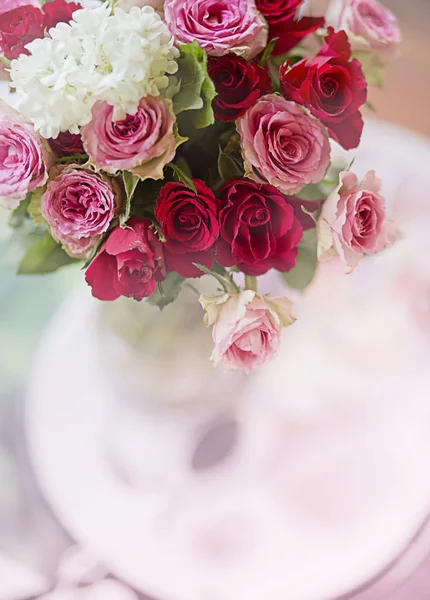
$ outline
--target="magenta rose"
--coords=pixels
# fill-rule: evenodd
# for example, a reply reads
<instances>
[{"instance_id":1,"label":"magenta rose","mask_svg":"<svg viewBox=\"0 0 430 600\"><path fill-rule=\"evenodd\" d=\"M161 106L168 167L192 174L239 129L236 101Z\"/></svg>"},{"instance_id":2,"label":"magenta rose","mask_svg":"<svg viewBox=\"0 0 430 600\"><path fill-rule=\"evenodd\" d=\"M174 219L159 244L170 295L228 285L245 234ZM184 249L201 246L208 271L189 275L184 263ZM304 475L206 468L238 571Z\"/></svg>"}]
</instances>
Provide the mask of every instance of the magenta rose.
<instances>
[{"instance_id":1,"label":"magenta rose","mask_svg":"<svg viewBox=\"0 0 430 600\"><path fill-rule=\"evenodd\" d=\"M164 246L166 266L168 271L175 271L185 277L197 277L203 274L193 263L199 263L209 268L213 265L212 255L215 242L219 235L218 212L218 201L211 189L201 180L193 180L197 193L181 183L167 183L160 191L155 211L155 216L158 221L165 240Z\"/></svg>"},{"instance_id":2,"label":"magenta rose","mask_svg":"<svg viewBox=\"0 0 430 600\"><path fill-rule=\"evenodd\" d=\"M236 266L247 275L261 275L273 268L285 273L295 267L298 251L297 247L303 235L303 229L295 215L293 208L279 191L271 185L259 184L247 179L237 179L226 184L221 190L220 237L217 245L216 258L218 263L224 266Z\"/></svg>"},{"instance_id":3,"label":"magenta rose","mask_svg":"<svg viewBox=\"0 0 430 600\"><path fill-rule=\"evenodd\" d=\"M220 364L227 370L243 370L248 373L272 360L276 355L280 346L282 328L291 325L295 320L292 304L288 298L282 297L264 297L251 290L246 290L238 294L225 294L213 297L202 296L199 301L206 312L205 319L205 325L212 328L212 335L214 343L214 348L211 359L216 365Z\"/></svg>"},{"instance_id":4,"label":"magenta rose","mask_svg":"<svg viewBox=\"0 0 430 600\"><path fill-rule=\"evenodd\" d=\"M4 13L22 6L29 5L35 7L40 8L40 4L39 0L2 0L0 4L0 14Z\"/></svg>"},{"instance_id":5,"label":"magenta rose","mask_svg":"<svg viewBox=\"0 0 430 600\"><path fill-rule=\"evenodd\" d=\"M382 59L389 58L397 49L401 41L401 32L395 15L388 9L376 0L343 0L336 24L337 28L345 29L349 35L352 48L355 51L362 51L371 50Z\"/></svg>"},{"instance_id":6,"label":"magenta rose","mask_svg":"<svg viewBox=\"0 0 430 600\"><path fill-rule=\"evenodd\" d=\"M232 53L217 57L210 57L208 63L208 73L215 86L217 94L213 100L212 105L216 119L227 122L235 120L241 116L256 102L259 97L272 91L272 80L267 70Z\"/></svg>"},{"instance_id":7,"label":"magenta rose","mask_svg":"<svg viewBox=\"0 0 430 600\"><path fill-rule=\"evenodd\" d=\"M151 296L156 289L157 283L165 279L165 274L162 245L157 236L151 221L131 218L124 229L118 226L111 233L99 252L86 271L86 281L91 286L93 296L103 301L112 301L122 296L133 298L140 301L145 297Z\"/></svg>"},{"instance_id":8,"label":"magenta rose","mask_svg":"<svg viewBox=\"0 0 430 600\"><path fill-rule=\"evenodd\" d=\"M45 141L35 133L33 126L0 99L0 200L6 208L15 209L21 201L25 199L28 193L45 184L48 177L48 171L54 161L54 156Z\"/></svg>"},{"instance_id":9,"label":"magenta rose","mask_svg":"<svg viewBox=\"0 0 430 600\"><path fill-rule=\"evenodd\" d=\"M157 179L163 178L163 168L175 157L177 142L174 131L175 117L171 100L148 96L140 100L137 112L133 115L128 115L122 120L114 120L114 108L105 102L97 102L92 109L92 120L80 130L85 150L103 170L114 174L117 170L130 170L142 179L150 178Z\"/></svg>"},{"instance_id":10,"label":"magenta rose","mask_svg":"<svg viewBox=\"0 0 430 600\"><path fill-rule=\"evenodd\" d=\"M49 225L54 239L62 244L67 253L72 257L81 258L87 257L91 249L99 242L101 235L107 231L115 214L116 204L116 197L111 182L92 172L75 165L71 165L62 169L57 177L49 182L47 189L41 199L40 212Z\"/></svg>"},{"instance_id":11,"label":"magenta rose","mask_svg":"<svg viewBox=\"0 0 430 600\"><path fill-rule=\"evenodd\" d=\"M50 138L48 141L51 148L57 155L61 157L84 153L84 149L82 139L80 134L75 134L67 131L65 132L60 132L57 138Z\"/></svg>"},{"instance_id":12,"label":"magenta rose","mask_svg":"<svg viewBox=\"0 0 430 600\"><path fill-rule=\"evenodd\" d=\"M78 2L70 2L66 0L51 0L43 5L43 9L45 16L45 26L48 31L59 23L63 22L67 23L72 20L74 12L82 8L82 5Z\"/></svg>"},{"instance_id":13,"label":"magenta rose","mask_svg":"<svg viewBox=\"0 0 430 600\"><path fill-rule=\"evenodd\" d=\"M338 255L345 266L346 272L351 272L365 254L376 254L395 241L396 231L392 223L386 220L385 205L385 199L380 195L381 183L374 171L369 171L360 185L357 176L350 172L341 172L339 176L339 184L329 196L324 204L317 224L318 240L318 254L319 260L326 260Z\"/></svg>"},{"instance_id":14,"label":"magenta rose","mask_svg":"<svg viewBox=\"0 0 430 600\"><path fill-rule=\"evenodd\" d=\"M195 39L203 49L210 55L219 56L231 51L251 59L258 55L266 47L268 35L266 22L257 10L254 0L166 0L164 5L165 17L166 22L177 43L192 43Z\"/></svg>"},{"instance_id":15,"label":"magenta rose","mask_svg":"<svg viewBox=\"0 0 430 600\"><path fill-rule=\"evenodd\" d=\"M237 128L241 138L243 155L247 177L261 183L269 183L285 194L295 194L308 184L321 182L329 165L330 159L330 147L327 130L322 124L294 102L290 102L274 93L263 97L237 121Z\"/></svg>"}]
</instances>

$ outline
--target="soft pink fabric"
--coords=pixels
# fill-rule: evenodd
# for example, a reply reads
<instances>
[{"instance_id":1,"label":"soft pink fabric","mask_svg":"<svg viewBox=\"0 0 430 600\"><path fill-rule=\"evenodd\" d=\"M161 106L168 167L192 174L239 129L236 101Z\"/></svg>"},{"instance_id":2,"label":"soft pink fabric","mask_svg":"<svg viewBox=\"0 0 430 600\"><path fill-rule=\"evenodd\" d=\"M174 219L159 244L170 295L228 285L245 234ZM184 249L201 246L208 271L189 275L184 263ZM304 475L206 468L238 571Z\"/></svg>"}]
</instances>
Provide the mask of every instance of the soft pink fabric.
<instances>
[{"instance_id":1,"label":"soft pink fabric","mask_svg":"<svg viewBox=\"0 0 430 600\"><path fill-rule=\"evenodd\" d=\"M178 43L190 43L196 40L203 49L210 55L217 56L231 51L252 58L259 54L267 44L268 34L268 25L262 16L257 10L254 0L166 0L164 6L166 23Z\"/></svg>"},{"instance_id":2,"label":"soft pink fabric","mask_svg":"<svg viewBox=\"0 0 430 600\"><path fill-rule=\"evenodd\" d=\"M376 0L344 0L343 8L339 16L338 24L338 28L344 29L351 34L351 45L354 50L365 50L367 45L377 54L384 58L395 52L401 40L401 34L397 19L393 13ZM361 39L355 39L356 36Z\"/></svg>"},{"instance_id":3,"label":"soft pink fabric","mask_svg":"<svg viewBox=\"0 0 430 600\"><path fill-rule=\"evenodd\" d=\"M92 109L92 121L81 129L81 134L85 150L103 170L113 173L120 169L132 170L143 179L148 178L163 178L163 167L174 158L177 144L174 132L175 117L171 100L147 96L141 100L136 114L126 116L123 120L114 121L114 108L105 102L97 102Z\"/></svg>"},{"instance_id":4,"label":"soft pink fabric","mask_svg":"<svg viewBox=\"0 0 430 600\"><path fill-rule=\"evenodd\" d=\"M40 8L40 2L37 0L1 0L0 5L0 14L7 12L10 10L26 5L29 5Z\"/></svg>"},{"instance_id":5,"label":"soft pink fabric","mask_svg":"<svg viewBox=\"0 0 430 600\"><path fill-rule=\"evenodd\" d=\"M43 216L50 226L52 236L63 245L67 253L71 256L81 258L86 257L91 249L96 245L103 233L107 231L115 213L115 195L109 182L93 172L72 165L63 169L57 177L49 182L47 190L42 197L40 209Z\"/></svg>"},{"instance_id":6,"label":"soft pink fabric","mask_svg":"<svg viewBox=\"0 0 430 600\"><path fill-rule=\"evenodd\" d=\"M340 173L339 184L329 196L323 206L317 226L318 236L318 255L320 260L325 260L337 255L341 258L347 272L351 272L365 254L376 254L395 241L396 237L396 230L394 224L386 220L385 207L385 199L380 195L381 183L374 171L369 171L360 185L357 176L349 171Z\"/></svg>"},{"instance_id":7,"label":"soft pink fabric","mask_svg":"<svg viewBox=\"0 0 430 600\"><path fill-rule=\"evenodd\" d=\"M54 156L48 145L40 136L36 134L31 124L0 99L0 201L7 209L15 209L26 196L28 192L33 190L45 183L48 177L48 170L53 163Z\"/></svg>"},{"instance_id":8,"label":"soft pink fabric","mask_svg":"<svg viewBox=\"0 0 430 600\"><path fill-rule=\"evenodd\" d=\"M212 331L213 339L215 344L211 359L216 364L222 364L226 369L231 370L241 369L248 373L272 360L279 350L281 339L281 328L293 324L295 319L293 315L292 304L287 298L273 298L263 297L250 290L246 290L238 294L227 294L213 297L201 296L200 302L206 311L205 324L213 327Z\"/></svg>"},{"instance_id":9,"label":"soft pink fabric","mask_svg":"<svg viewBox=\"0 0 430 600\"><path fill-rule=\"evenodd\" d=\"M262 97L244 116L237 121L237 128L242 140L242 152L245 163L246 176L260 183L270 183L286 194L294 194L310 183L318 183L324 176L330 161L330 147L327 129L304 109L293 102L288 101L276 94L271 94Z\"/></svg>"}]
</instances>

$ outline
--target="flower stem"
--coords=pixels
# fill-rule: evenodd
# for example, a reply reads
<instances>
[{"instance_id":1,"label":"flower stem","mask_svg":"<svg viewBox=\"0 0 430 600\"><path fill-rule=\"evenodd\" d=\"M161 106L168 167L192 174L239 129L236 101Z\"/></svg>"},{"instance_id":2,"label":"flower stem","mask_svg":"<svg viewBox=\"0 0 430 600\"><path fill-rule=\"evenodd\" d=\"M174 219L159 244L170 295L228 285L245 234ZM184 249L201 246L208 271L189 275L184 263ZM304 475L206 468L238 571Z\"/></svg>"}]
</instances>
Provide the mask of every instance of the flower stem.
<instances>
[{"instance_id":1,"label":"flower stem","mask_svg":"<svg viewBox=\"0 0 430 600\"><path fill-rule=\"evenodd\" d=\"M257 292L258 290L258 281L256 276L253 276L245 275L245 289L250 290Z\"/></svg>"}]
</instances>

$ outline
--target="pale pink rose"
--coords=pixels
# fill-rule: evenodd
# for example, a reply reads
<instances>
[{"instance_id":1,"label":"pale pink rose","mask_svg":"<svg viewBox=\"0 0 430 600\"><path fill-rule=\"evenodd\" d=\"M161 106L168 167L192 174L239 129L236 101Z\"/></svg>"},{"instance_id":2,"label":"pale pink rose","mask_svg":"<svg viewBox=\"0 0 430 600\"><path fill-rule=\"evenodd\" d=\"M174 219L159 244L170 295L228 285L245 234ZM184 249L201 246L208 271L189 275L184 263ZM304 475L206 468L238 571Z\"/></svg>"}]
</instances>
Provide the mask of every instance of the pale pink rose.
<instances>
[{"instance_id":1,"label":"pale pink rose","mask_svg":"<svg viewBox=\"0 0 430 600\"><path fill-rule=\"evenodd\" d=\"M166 22L177 43L190 43L196 40L199 44L209 55L218 56L230 52L243 55L250 59L258 55L267 46L268 30L266 21L257 10L254 0L165 0L164 9Z\"/></svg>"},{"instance_id":2,"label":"pale pink rose","mask_svg":"<svg viewBox=\"0 0 430 600\"><path fill-rule=\"evenodd\" d=\"M216 364L221 364L228 370L240 369L248 373L272 360L279 350L281 339L281 329L292 324L295 320L292 304L288 298L263 297L250 289L237 294L225 294L213 297L203 296L199 299L202 306L206 311L205 320L206 327L212 326L212 335L215 344L211 359Z\"/></svg>"},{"instance_id":3,"label":"pale pink rose","mask_svg":"<svg viewBox=\"0 0 430 600\"><path fill-rule=\"evenodd\" d=\"M30 5L35 7L40 8L40 4L39 0L1 0L0 5L0 14L7 12L16 8L26 5Z\"/></svg>"},{"instance_id":4,"label":"pale pink rose","mask_svg":"<svg viewBox=\"0 0 430 600\"><path fill-rule=\"evenodd\" d=\"M336 24L339 29L345 29L349 35L351 46L353 51L362 51L371 50L382 59L388 58L396 51L401 40L401 32L395 15L376 0L343 0Z\"/></svg>"},{"instance_id":5,"label":"pale pink rose","mask_svg":"<svg viewBox=\"0 0 430 600\"><path fill-rule=\"evenodd\" d=\"M270 94L263 97L237 121L237 127L242 143L242 152L245 164L246 176L260 183L270 183L286 194L296 194L307 184L321 182L330 163L330 148L328 132L321 122L312 116L302 107L293 102L288 101L276 94Z\"/></svg>"},{"instance_id":6,"label":"pale pink rose","mask_svg":"<svg viewBox=\"0 0 430 600\"><path fill-rule=\"evenodd\" d=\"M114 173L118 170L128 170L132 171L143 180L147 178L158 179L163 178L163 168L174 158L178 142L174 133L175 117L171 100L147 96L140 101L137 112L133 115L128 115L123 119L114 121L114 108L105 102L97 102L92 109L92 120L81 129L81 135L86 152L91 156L100 168L110 173Z\"/></svg>"},{"instance_id":7,"label":"pale pink rose","mask_svg":"<svg viewBox=\"0 0 430 600\"><path fill-rule=\"evenodd\" d=\"M369 171L360 185L357 176L349 171L344 171L339 174L339 184L328 197L324 204L317 224L318 242L318 257L320 261L327 260L335 256L339 256L345 266L345 271L349 273L354 269L365 254L376 254L393 243L397 237L397 230L395 224L386 219L385 200L380 194L381 180L377 178L375 171Z\"/></svg>"},{"instance_id":8,"label":"pale pink rose","mask_svg":"<svg viewBox=\"0 0 430 600\"><path fill-rule=\"evenodd\" d=\"M0 203L9 209L15 209L21 201L25 199L28 193L45 184L48 177L48 171L54 161L54 156L48 145L40 136L36 134L33 127L27 120L0 99Z\"/></svg>"},{"instance_id":9,"label":"pale pink rose","mask_svg":"<svg viewBox=\"0 0 430 600\"><path fill-rule=\"evenodd\" d=\"M57 177L49 182L47 189L41 199L40 212L49 225L54 239L59 242L70 256L78 258L85 258L107 230L115 214L116 202L116 196L110 181L93 172L83 169L76 165L71 165L62 169Z\"/></svg>"}]
</instances>

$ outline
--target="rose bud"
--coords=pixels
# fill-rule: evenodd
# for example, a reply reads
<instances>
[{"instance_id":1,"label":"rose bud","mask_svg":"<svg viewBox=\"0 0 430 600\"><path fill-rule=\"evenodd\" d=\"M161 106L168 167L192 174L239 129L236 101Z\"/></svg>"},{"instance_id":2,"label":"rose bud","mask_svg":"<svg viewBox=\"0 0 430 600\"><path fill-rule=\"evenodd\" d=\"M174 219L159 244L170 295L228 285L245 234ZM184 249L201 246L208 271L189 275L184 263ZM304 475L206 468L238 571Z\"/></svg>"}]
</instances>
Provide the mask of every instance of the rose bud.
<instances>
[{"instance_id":1,"label":"rose bud","mask_svg":"<svg viewBox=\"0 0 430 600\"><path fill-rule=\"evenodd\" d=\"M162 244L158 238L151 221L131 218L123 230L119 225L111 233L99 252L86 271L86 281L91 286L93 296L103 301L112 301L122 296L133 298L140 301L145 297L151 296L155 291L157 284L165 279L165 273Z\"/></svg>"},{"instance_id":2,"label":"rose bud","mask_svg":"<svg viewBox=\"0 0 430 600\"><path fill-rule=\"evenodd\" d=\"M216 251L216 261L223 266L236 266L247 275L261 275L273 268L286 273L295 266L298 252L298 246L303 234L303 229L294 213L294 209L277 189L270 185L256 183L247 179L237 179L225 185L221 190L220 235Z\"/></svg>"},{"instance_id":3,"label":"rose bud","mask_svg":"<svg viewBox=\"0 0 430 600\"><path fill-rule=\"evenodd\" d=\"M280 346L282 328L291 325L295 320L292 304L288 298L264 297L249 289L237 294L225 294L213 297L201 296L199 301L206 312L205 319L205 325L212 328L212 337L215 344L211 359L216 364L222 364L225 369L230 370L240 369L248 373L272 360L276 355Z\"/></svg>"},{"instance_id":4,"label":"rose bud","mask_svg":"<svg viewBox=\"0 0 430 600\"><path fill-rule=\"evenodd\" d=\"M197 194L183 183L168 183L161 189L156 205L155 216L159 223L161 231L165 239L164 248L167 271L175 271L185 277L198 277L203 274L193 263L199 263L211 269L213 262L212 255L214 245L219 235L218 212L218 201L212 191L203 181L197 179L193 180Z\"/></svg>"},{"instance_id":5,"label":"rose bud","mask_svg":"<svg viewBox=\"0 0 430 600\"><path fill-rule=\"evenodd\" d=\"M294 194L310 183L319 183L324 176L330 162L330 147L327 130L322 124L294 102L290 102L275 94L264 96L237 121L237 128L241 138L246 177L262 183L270 183L285 194Z\"/></svg>"},{"instance_id":6,"label":"rose bud","mask_svg":"<svg viewBox=\"0 0 430 600\"><path fill-rule=\"evenodd\" d=\"M385 200L380 194L381 180L377 178L374 171L369 171L359 185L357 175L345 171L340 173L338 185L329 196L324 204L317 224L318 244L318 260L323 261L338 255L345 266L345 270L348 274L354 269L365 254L376 254L394 242L397 236L397 232L394 224L386 219L385 206Z\"/></svg>"}]
</instances>

